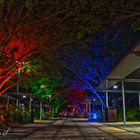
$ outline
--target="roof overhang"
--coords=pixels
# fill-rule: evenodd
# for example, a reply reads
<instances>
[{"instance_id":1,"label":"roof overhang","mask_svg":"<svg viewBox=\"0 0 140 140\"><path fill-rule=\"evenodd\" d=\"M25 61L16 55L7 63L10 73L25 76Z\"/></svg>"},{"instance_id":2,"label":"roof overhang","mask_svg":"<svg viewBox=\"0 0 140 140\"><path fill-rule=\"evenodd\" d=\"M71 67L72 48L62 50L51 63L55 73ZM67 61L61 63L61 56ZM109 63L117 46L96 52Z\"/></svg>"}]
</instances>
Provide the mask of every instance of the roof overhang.
<instances>
[{"instance_id":1,"label":"roof overhang","mask_svg":"<svg viewBox=\"0 0 140 140\"><path fill-rule=\"evenodd\" d=\"M139 68L140 68L140 44L138 44L135 49L134 49L119 63L113 70L109 75L97 88L97 90L105 90L106 88L106 80L109 80L108 88L112 87L114 85L119 82L123 79L124 79L133 72Z\"/></svg>"}]
</instances>

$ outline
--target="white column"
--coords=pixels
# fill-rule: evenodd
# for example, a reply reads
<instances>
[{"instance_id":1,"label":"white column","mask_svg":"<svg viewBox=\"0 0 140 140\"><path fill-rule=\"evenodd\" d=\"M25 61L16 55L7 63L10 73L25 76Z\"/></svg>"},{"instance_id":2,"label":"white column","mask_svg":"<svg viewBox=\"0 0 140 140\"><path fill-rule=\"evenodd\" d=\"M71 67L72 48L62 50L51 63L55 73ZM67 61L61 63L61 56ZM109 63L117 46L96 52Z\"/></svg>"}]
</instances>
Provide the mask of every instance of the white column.
<instances>
[{"instance_id":1,"label":"white column","mask_svg":"<svg viewBox=\"0 0 140 140\"><path fill-rule=\"evenodd\" d=\"M20 68L18 71L18 76L17 74L18 78L17 89L17 93L19 93L19 87L20 75Z\"/></svg>"},{"instance_id":2,"label":"white column","mask_svg":"<svg viewBox=\"0 0 140 140\"><path fill-rule=\"evenodd\" d=\"M91 102L89 100L89 114L91 111Z\"/></svg>"},{"instance_id":3,"label":"white column","mask_svg":"<svg viewBox=\"0 0 140 140\"><path fill-rule=\"evenodd\" d=\"M29 110L31 110L32 103L31 99L31 95L30 94L29 101Z\"/></svg>"},{"instance_id":4,"label":"white column","mask_svg":"<svg viewBox=\"0 0 140 140\"><path fill-rule=\"evenodd\" d=\"M139 99L139 110L140 108L140 92L138 93Z\"/></svg>"},{"instance_id":5,"label":"white column","mask_svg":"<svg viewBox=\"0 0 140 140\"><path fill-rule=\"evenodd\" d=\"M108 80L106 80L106 106L108 109L108 90L107 92L108 88Z\"/></svg>"},{"instance_id":6,"label":"white column","mask_svg":"<svg viewBox=\"0 0 140 140\"><path fill-rule=\"evenodd\" d=\"M49 97L49 112L52 117L52 111L51 98L51 94Z\"/></svg>"},{"instance_id":7,"label":"white column","mask_svg":"<svg viewBox=\"0 0 140 140\"><path fill-rule=\"evenodd\" d=\"M42 101L40 101L40 121L42 118Z\"/></svg>"},{"instance_id":8,"label":"white column","mask_svg":"<svg viewBox=\"0 0 140 140\"><path fill-rule=\"evenodd\" d=\"M20 69L19 69L17 74L19 75L17 75L18 77L17 90L17 97L19 94L19 87L20 75ZM17 98L16 102L16 106L19 106L19 99Z\"/></svg>"},{"instance_id":9,"label":"white column","mask_svg":"<svg viewBox=\"0 0 140 140\"><path fill-rule=\"evenodd\" d=\"M18 108L19 104L18 106L19 102L18 97L16 100L16 105Z\"/></svg>"},{"instance_id":10,"label":"white column","mask_svg":"<svg viewBox=\"0 0 140 140\"><path fill-rule=\"evenodd\" d=\"M125 102L125 98L124 85L124 81L122 81L122 95L123 107L123 123L126 124L126 115Z\"/></svg>"}]
</instances>

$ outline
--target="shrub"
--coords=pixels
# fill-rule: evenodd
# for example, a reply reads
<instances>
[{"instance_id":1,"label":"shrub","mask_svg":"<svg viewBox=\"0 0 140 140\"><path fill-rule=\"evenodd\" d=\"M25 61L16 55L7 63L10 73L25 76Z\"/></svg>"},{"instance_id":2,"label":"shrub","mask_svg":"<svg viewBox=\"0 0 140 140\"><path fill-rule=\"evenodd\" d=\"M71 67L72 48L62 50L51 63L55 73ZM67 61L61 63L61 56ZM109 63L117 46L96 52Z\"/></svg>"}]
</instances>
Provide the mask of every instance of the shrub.
<instances>
[{"instance_id":1,"label":"shrub","mask_svg":"<svg viewBox=\"0 0 140 140\"><path fill-rule=\"evenodd\" d=\"M140 121L140 110L137 108L126 108L126 120L129 121ZM123 110L119 110L118 113L118 121L123 121Z\"/></svg>"},{"instance_id":2,"label":"shrub","mask_svg":"<svg viewBox=\"0 0 140 140\"><path fill-rule=\"evenodd\" d=\"M21 122L22 123L26 123L30 122L31 118L31 111L30 111L26 109L27 110L23 110L20 108L15 106L13 110L11 111L11 115L14 121Z\"/></svg>"},{"instance_id":3,"label":"shrub","mask_svg":"<svg viewBox=\"0 0 140 140\"><path fill-rule=\"evenodd\" d=\"M6 104L2 103L0 103L0 114L1 118L0 116L0 121L2 121L8 124L9 123L13 122L14 120L14 122L27 123L31 121L31 111L27 109L26 110L22 110L22 109L13 104L12 104L8 106Z\"/></svg>"}]
</instances>

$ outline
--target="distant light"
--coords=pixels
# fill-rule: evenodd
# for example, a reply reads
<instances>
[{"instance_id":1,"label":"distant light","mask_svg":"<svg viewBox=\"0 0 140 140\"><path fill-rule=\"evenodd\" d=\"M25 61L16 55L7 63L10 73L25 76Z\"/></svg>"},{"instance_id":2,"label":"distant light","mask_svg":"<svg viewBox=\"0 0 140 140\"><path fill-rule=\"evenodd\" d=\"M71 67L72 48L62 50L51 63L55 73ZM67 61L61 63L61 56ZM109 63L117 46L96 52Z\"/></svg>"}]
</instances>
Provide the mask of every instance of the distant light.
<instances>
[{"instance_id":1,"label":"distant light","mask_svg":"<svg viewBox=\"0 0 140 140\"><path fill-rule=\"evenodd\" d=\"M30 100L33 101L33 99Z\"/></svg>"},{"instance_id":2,"label":"distant light","mask_svg":"<svg viewBox=\"0 0 140 140\"><path fill-rule=\"evenodd\" d=\"M89 120L94 121L101 121L102 120L102 116L101 112L97 111L92 111L94 112L90 112L89 115Z\"/></svg>"},{"instance_id":3,"label":"distant light","mask_svg":"<svg viewBox=\"0 0 140 140\"><path fill-rule=\"evenodd\" d=\"M25 95L22 96L25 100L26 96Z\"/></svg>"},{"instance_id":4,"label":"distant light","mask_svg":"<svg viewBox=\"0 0 140 140\"><path fill-rule=\"evenodd\" d=\"M45 84L44 86L43 84L39 87L43 89L44 87L45 89Z\"/></svg>"},{"instance_id":5,"label":"distant light","mask_svg":"<svg viewBox=\"0 0 140 140\"><path fill-rule=\"evenodd\" d=\"M51 98L51 95L47 96L50 98Z\"/></svg>"},{"instance_id":6,"label":"distant light","mask_svg":"<svg viewBox=\"0 0 140 140\"><path fill-rule=\"evenodd\" d=\"M96 101L96 99L93 99L93 101Z\"/></svg>"},{"instance_id":7,"label":"distant light","mask_svg":"<svg viewBox=\"0 0 140 140\"><path fill-rule=\"evenodd\" d=\"M97 114L93 114L93 117L96 121L97 117Z\"/></svg>"},{"instance_id":8,"label":"distant light","mask_svg":"<svg viewBox=\"0 0 140 140\"><path fill-rule=\"evenodd\" d=\"M118 87L118 85L114 85L113 88L113 89L117 89Z\"/></svg>"},{"instance_id":9,"label":"distant light","mask_svg":"<svg viewBox=\"0 0 140 140\"><path fill-rule=\"evenodd\" d=\"M90 113L89 115L89 119L92 120L98 120L98 116L97 113Z\"/></svg>"}]
</instances>

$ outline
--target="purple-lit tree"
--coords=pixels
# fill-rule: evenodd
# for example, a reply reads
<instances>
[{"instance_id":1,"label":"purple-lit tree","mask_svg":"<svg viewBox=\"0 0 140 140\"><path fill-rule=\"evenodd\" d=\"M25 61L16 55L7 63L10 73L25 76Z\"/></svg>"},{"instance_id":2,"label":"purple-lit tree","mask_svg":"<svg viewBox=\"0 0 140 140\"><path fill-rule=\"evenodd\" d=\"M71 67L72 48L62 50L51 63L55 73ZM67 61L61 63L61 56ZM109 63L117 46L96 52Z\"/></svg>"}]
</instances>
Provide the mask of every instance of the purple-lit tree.
<instances>
[{"instance_id":1,"label":"purple-lit tree","mask_svg":"<svg viewBox=\"0 0 140 140\"><path fill-rule=\"evenodd\" d=\"M93 94L97 94L96 95L99 99L105 108L105 105L102 99L98 93L95 88L97 84L101 81L102 77L103 76L99 73L104 71L101 70L102 66L103 67L101 63L96 60L94 60L90 58L86 58L79 55L77 51L77 54L73 55L72 58L69 57L68 59L70 59L74 58L74 59L73 63L69 66L66 66L66 69L68 69L68 73L71 73L72 78L72 82L71 86L77 88L77 87L83 89L83 90L87 90L87 89L91 91Z\"/></svg>"},{"instance_id":2,"label":"purple-lit tree","mask_svg":"<svg viewBox=\"0 0 140 140\"><path fill-rule=\"evenodd\" d=\"M87 48L87 50L81 51L79 53L79 50L71 46L71 48L66 55L60 56L67 61L65 66L64 66L67 70L66 75L70 80L71 78L71 86L76 88L78 87L84 90L87 89L97 96L105 108L105 104L103 100L102 95L96 91L96 87L108 76L111 71L122 58L134 45L133 43L136 42L135 38L134 40L131 38L134 38L131 28L128 26L126 26L119 29L115 28L111 28L109 29L105 32L99 34L98 33L96 37L91 40L91 47Z\"/></svg>"}]
</instances>

